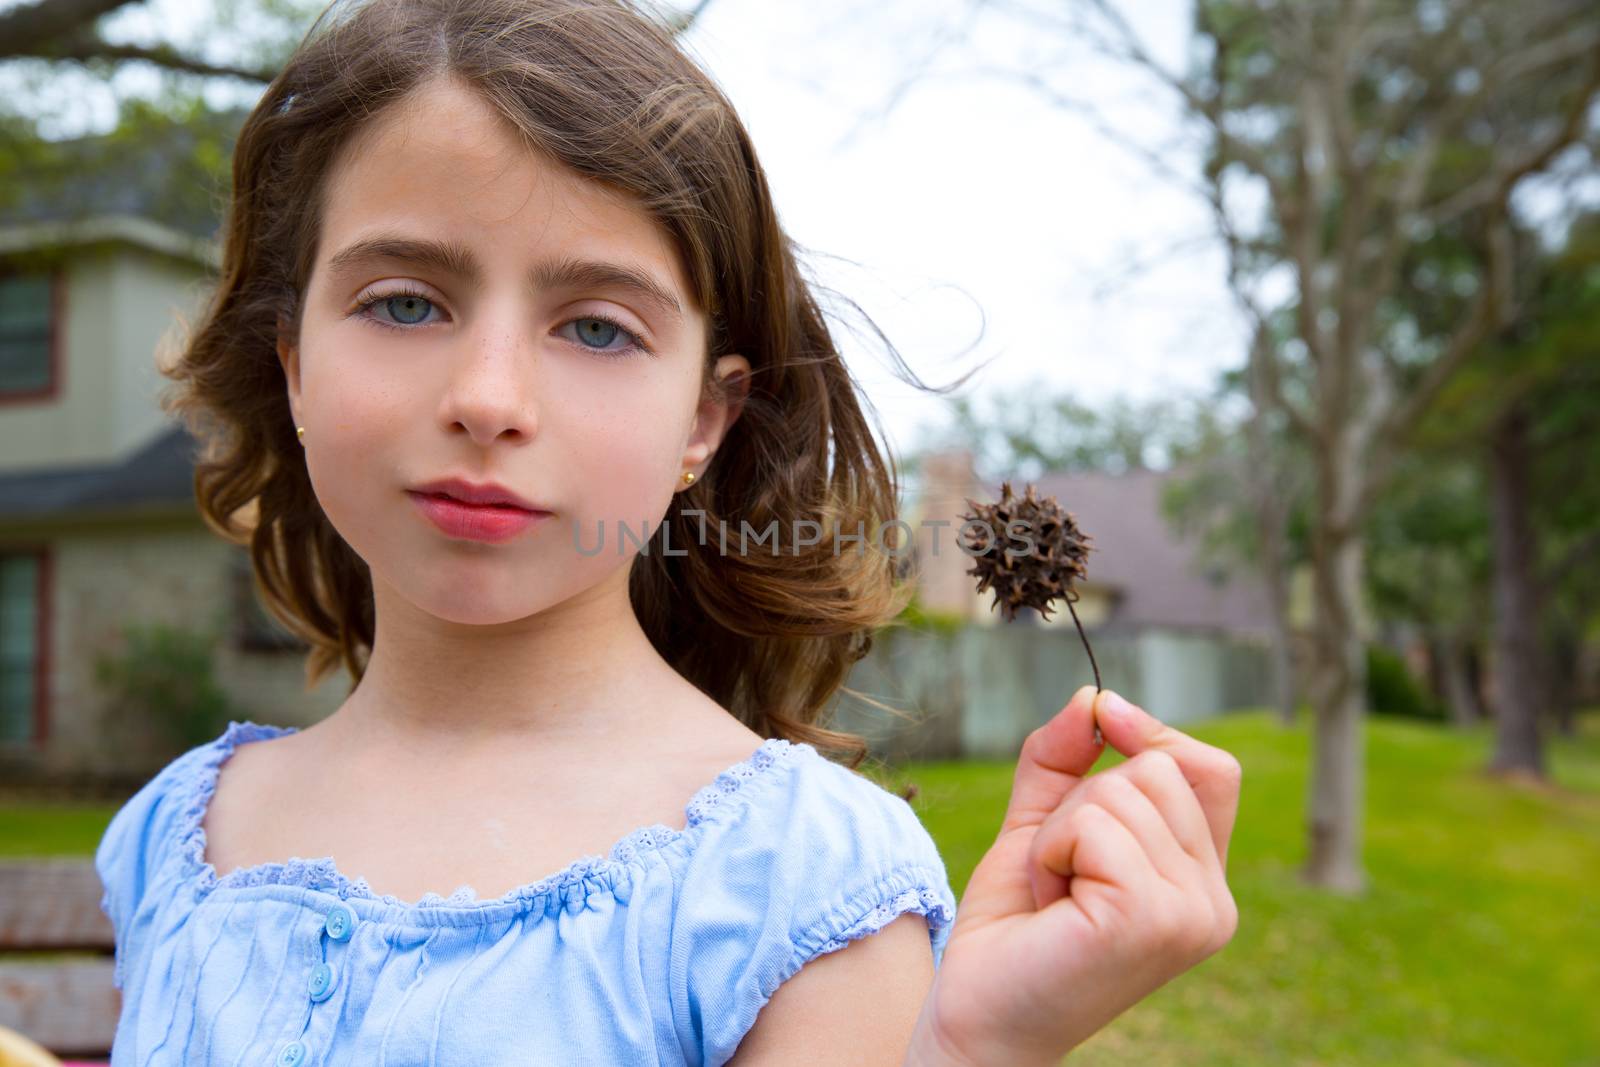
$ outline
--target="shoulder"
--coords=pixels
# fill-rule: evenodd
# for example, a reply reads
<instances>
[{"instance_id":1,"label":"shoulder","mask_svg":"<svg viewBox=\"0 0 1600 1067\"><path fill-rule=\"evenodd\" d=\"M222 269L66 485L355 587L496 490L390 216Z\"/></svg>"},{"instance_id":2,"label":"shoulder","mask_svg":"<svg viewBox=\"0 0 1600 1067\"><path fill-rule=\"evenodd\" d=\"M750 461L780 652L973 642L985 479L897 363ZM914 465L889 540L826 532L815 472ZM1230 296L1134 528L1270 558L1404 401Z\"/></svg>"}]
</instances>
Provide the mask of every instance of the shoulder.
<instances>
[{"instance_id":1,"label":"shoulder","mask_svg":"<svg viewBox=\"0 0 1600 1067\"><path fill-rule=\"evenodd\" d=\"M934 956L940 955L954 907L942 858L934 841L910 803L859 772L825 758L809 746L802 746L782 805L757 805L757 820L771 819L774 837L795 860L791 868L804 891L796 893L794 936L796 954L802 961L874 932L908 909L929 916Z\"/></svg>"},{"instance_id":2,"label":"shoulder","mask_svg":"<svg viewBox=\"0 0 1600 1067\"><path fill-rule=\"evenodd\" d=\"M219 745L220 738L191 749L170 761L115 811L97 847L95 861L103 879L110 883L108 876L123 868L148 869L157 849L179 826L184 811L195 799L194 792L208 755Z\"/></svg>"},{"instance_id":3,"label":"shoulder","mask_svg":"<svg viewBox=\"0 0 1600 1067\"><path fill-rule=\"evenodd\" d=\"M175 863L180 862L196 815L204 803L207 788L218 765L239 740L279 733L280 728L233 720L218 738L191 748L166 764L114 813L95 850L94 865L103 885L100 907L112 923L119 944L118 977L120 986L122 948L149 887Z\"/></svg>"},{"instance_id":4,"label":"shoulder","mask_svg":"<svg viewBox=\"0 0 1600 1067\"><path fill-rule=\"evenodd\" d=\"M724 773L689 805L689 826L705 840L696 844L693 856L707 866L719 867L735 856L762 855L802 880L814 882L814 873L831 867L887 875L913 867L944 877L943 863L935 843L910 803L864 774L826 758L809 745L769 739L750 759Z\"/></svg>"},{"instance_id":5,"label":"shoulder","mask_svg":"<svg viewBox=\"0 0 1600 1067\"><path fill-rule=\"evenodd\" d=\"M754 767L745 768L709 808L691 809L692 844L674 921L673 946L674 988L682 990L680 1033L704 1063L721 1063L733 1052L769 997L810 960L873 934L905 914L923 915L935 967L948 938L957 905L938 848L909 803L864 775L826 758L809 745L775 741L762 745Z\"/></svg>"}]
</instances>

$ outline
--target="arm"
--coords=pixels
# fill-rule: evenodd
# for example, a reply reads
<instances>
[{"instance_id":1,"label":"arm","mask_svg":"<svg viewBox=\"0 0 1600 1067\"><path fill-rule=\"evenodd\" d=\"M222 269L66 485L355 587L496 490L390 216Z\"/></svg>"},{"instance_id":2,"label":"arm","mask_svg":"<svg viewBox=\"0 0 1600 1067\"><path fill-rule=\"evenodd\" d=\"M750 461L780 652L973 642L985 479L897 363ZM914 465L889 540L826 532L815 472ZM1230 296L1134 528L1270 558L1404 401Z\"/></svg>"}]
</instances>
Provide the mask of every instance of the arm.
<instances>
[{"instance_id":1,"label":"arm","mask_svg":"<svg viewBox=\"0 0 1600 1067\"><path fill-rule=\"evenodd\" d=\"M893 1067L906 1063L906 1051L935 976L927 923L923 915L903 914L879 931L812 960L777 989L738 1048L728 1067L787 1067L798 1062Z\"/></svg>"}]
</instances>

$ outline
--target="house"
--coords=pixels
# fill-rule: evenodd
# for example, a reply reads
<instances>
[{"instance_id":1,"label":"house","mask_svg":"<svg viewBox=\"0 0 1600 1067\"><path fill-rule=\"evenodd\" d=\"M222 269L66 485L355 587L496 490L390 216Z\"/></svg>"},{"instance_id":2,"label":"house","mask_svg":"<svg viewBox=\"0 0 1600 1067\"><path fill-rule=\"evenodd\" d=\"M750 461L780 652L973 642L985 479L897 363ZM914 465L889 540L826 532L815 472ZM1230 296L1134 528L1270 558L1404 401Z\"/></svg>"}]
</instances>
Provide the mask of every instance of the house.
<instances>
[{"instance_id":1,"label":"house","mask_svg":"<svg viewBox=\"0 0 1600 1067\"><path fill-rule=\"evenodd\" d=\"M127 163L127 182L86 167L75 181L58 181L0 205L0 778L141 782L180 750L216 734L215 728L143 711L129 685L101 682L95 665L102 656L126 655L124 626L162 624L215 643L215 673L229 717L309 723L338 705L345 695L331 679L307 694L300 646L268 617L256 599L244 548L223 541L201 523L193 497L194 440L161 408L160 393L171 384L156 368L203 306L217 265L216 219L163 207L163 190L131 175L150 173L151 158L172 145L155 145ZM138 663L145 686L159 690L161 662Z\"/></svg>"},{"instance_id":2,"label":"house","mask_svg":"<svg viewBox=\"0 0 1600 1067\"><path fill-rule=\"evenodd\" d=\"M1054 496L1091 540L1091 553L1071 612L1058 600L1048 619L1027 608L1009 622L995 609L993 592L978 593L970 555L955 542L969 503L997 501L1001 484L978 476L969 452L954 450L922 456L919 488L903 511L914 537L913 571L919 608L942 625L876 641L878 655L861 662L850 685L913 715L910 721L891 721L841 702L841 728L862 734L892 759L967 756L1014 757L1025 735L1060 709L1078 687L1097 678L1168 722L1188 722L1242 706L1272 704L1270 604L1263 583L1246 567L1230 573L1206 564L1191 541L1176 536L1160 511L1161 492L1171 472L1047 474L1032 481L1040 497ZM1072 611L1083 627L1093 659L1078 634ZM1020 496L1027 483L1012 481L1012 491Z\"/></svg>"},{"instance_id":3,"label":"house","mask_svg":"<svg viewBox=\"0 0 1600 1067\"><path fill-rule=\"evenodd\" d=\"M1205 562L1192 541L1179 537L1161 514L1161 496L1175 472L1160 470L1136 470L1118 474L1096 471L1045 474L1031 481L1039 498L1054 497L1090 540L1091 549L1075 610L1083 626L1122 634L1157 629L1265 641L1272 633L1271 611L1264 583L1248 568L1227 569ZM968 453L957 450L924 458L923 491L911 509L911 522L918 531L919 599L927 609L952 613L984 626L1000 622L990 593L978 595L974 578L964 573L972 561L949 543L970 500L986 502L1000 499L1001 482L979 478ZM1036 625L1073 627L1070 615L1061 607L1047 620L1031 619ZM1020 497L1028 483L1011 479L1012 492ZM933 531L944 533L944 543L934 545Z\"/></svg>"}]
</instances>

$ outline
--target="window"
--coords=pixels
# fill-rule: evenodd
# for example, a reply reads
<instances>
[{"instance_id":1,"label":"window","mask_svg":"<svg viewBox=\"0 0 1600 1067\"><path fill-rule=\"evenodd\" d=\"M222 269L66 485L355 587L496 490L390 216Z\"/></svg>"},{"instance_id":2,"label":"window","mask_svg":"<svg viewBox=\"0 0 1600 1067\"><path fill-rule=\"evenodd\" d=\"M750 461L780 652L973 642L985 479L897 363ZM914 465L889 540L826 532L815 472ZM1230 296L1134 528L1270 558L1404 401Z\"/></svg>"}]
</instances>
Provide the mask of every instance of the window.
<instances>
[{"instance_id":1,"label":"window","mask_svg":"<svg viewBox=\"0 0 1600 1067\"><path fill-rule=\"evenodd\" d=\"M41 621L44 591L42 554L0 555L0 742L25 743L37 740L38 707L41 699L42 628Z\"/></svg>"},{"instance_id":2,"label":"window","mask_svg":"<svg viewBox=\"0 0 1600 1067\"><path fill-rule=\"evenodd\" d=\"M52 275L44 272L14 273L0 272L0 400L10 394L31 395L48 393L54 385L53 333L54 283Z\"/></svg>"}]
</instances>

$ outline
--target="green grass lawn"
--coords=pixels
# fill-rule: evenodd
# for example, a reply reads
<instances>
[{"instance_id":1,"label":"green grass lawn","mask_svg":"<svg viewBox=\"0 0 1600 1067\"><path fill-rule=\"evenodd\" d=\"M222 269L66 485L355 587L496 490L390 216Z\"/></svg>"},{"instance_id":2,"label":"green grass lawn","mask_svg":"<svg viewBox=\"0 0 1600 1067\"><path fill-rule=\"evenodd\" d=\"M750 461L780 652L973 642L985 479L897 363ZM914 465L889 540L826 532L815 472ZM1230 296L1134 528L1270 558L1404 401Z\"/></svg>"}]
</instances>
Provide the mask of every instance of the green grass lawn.
<instances>
[{"instance_id":1,"label":"green grass lawn","mask_svg":"<svg viewBox=\"0 0 1600 1067\"><path fill-rule=\"evenodd\" d=\"M0 856L92 855L118 805L89 805L0 803Z\"/></svg>"},{"instance_id":2,"label":"green grass lawn","mask_svg":"<svg viewBox=\"0 0 1600 1067\"><path fill-rule=\"evenodd\" d=\"M1229 881L1240 909L1240 928L1229 946L1129 1011L1068 1058L1071 1065L1212 1065L1600 1065L1600 716L1588 715L1580 739L1551 741L1553 790L1489 780L1479 773L1490 746L1487 726L1467 733L1384 718L1368 719L1365 860L1371 889L1359 899L1338 897L1301 885L1308 740L1306 725L1285 731L1265 712L1247 712L1188 728L1191 734L1233 752L1245 768L1241 807L1230 851ZM885 782L915 781L921 791L913 803L940 846L958 896L996 831L1010 792L1013 763L917 763ZM0 807L0 854L90 854L115 807Z\"/></svg>"},{"instance_id":3,"label":"green grass lawn","mask_svg":"<svg viewBox=\"0 0 1600 1067\"><path fill-rule=\"evenodd\" d=\"M1553 790L1492 781L1479 773L1491 745L1487 726L1465 733L1383 717L1368 719L1365 859L1371 888L1360 898L1341 898L1303 885L1296 874L1306 849L1307 721L1285 730L1266 712L1245 712L1188 728L1187 732L1234 753L1244 768L1240 811L1230 848L1229 881L1241 914L1238 932L1228 947L1135 1006L1066 1059L1071 1065L1213 1065L1600 1065L1600 716L1586 716L1583 736L1551 743ZM958 896L996 831L1010 793L1013 763L929 763L908 767L892 781L915 780L921 789L913 804L940 846ZM1121 761L1113 752L1097 770Z\"/></svg>"}]
</instances>

